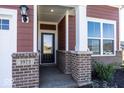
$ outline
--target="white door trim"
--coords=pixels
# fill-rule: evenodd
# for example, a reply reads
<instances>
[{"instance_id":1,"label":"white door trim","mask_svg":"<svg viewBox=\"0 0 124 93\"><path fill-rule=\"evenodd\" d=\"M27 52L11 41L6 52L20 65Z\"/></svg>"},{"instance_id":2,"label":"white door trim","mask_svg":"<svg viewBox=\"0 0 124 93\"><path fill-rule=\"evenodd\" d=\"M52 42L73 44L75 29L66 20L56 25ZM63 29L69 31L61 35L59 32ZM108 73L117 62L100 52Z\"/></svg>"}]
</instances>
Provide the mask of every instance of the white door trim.
<instances>
[{"instance_id":1,"label":"white door trim","mask_svg":"<svg viewBox=\"0 0 124 93\"><path fill-rule=\"evenodd\" d=\"M56 50L58 50L58 24L54 22L45 22L41 21L39 22L38 23L38 50L42 51L41 50L41 34L44 33L54 33L55 37L55 62L53 63L48 63L51 64L56 64L57 63L56 60ZM42 30L40 29L40 25L41 23L45 24L49 24L56 25L56 30ZM43 64L49 64L47 63L40 63Z\"/></svg>"}]
</instances>

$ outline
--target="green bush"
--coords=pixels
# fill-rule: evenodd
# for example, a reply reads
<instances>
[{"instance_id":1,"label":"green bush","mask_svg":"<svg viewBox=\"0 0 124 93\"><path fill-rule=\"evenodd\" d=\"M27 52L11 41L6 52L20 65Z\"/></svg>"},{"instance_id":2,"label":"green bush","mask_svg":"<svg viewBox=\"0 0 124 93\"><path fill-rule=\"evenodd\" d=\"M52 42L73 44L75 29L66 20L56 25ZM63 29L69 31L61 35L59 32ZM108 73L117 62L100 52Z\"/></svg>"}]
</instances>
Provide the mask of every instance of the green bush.
<instances>
[{"instance_id":1,"label":"green bush","mask_svg":"<svg viewBox=\"0 0 124 93\"><path fill-rule=\"evenodd\" d=\"M106 65L102 63L95 62L94 66L94 70L95 74L96 75L98 79L105 81L111 81L115 70L114 71L114 67L113 64L110 64Z\"/></svg>"}]
</instances>

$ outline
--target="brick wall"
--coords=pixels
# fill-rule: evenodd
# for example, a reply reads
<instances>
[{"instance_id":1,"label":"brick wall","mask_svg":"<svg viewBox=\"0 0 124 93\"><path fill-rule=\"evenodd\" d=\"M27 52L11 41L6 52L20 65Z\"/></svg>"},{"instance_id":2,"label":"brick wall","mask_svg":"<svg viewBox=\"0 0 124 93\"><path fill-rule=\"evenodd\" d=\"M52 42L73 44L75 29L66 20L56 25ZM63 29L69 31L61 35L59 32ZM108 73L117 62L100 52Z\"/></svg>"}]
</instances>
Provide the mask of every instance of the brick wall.
<instances>
[{"instance_id":1,"label":"brick wall","mask_svg":"<svg viewBox=\"0 0 124 93\"><path fill-rule=\"evenodd\" d=\"M57 53L57 65L60 70L66 74L71 74L71 66L70 53L67 51L58 50Z\"/></svg>"},{"instance_id":2,"label":"brick wall","mask_svg":"<svg viewBox=\"0 0 124 93\"><path fill-rule=\"evenodd\" d=\"M57 59L58 65L61 70L62 71L66 74L71 74L72 76L79 86L86 85L91 83L91 52L84 52L68 51L61 51L63 50L59 51L61 50L57 51Z\"/></svg>"},{"instance_id":3,"label":"brick wall","mask_svg":"<svg viewBox=\"0 0 124 93\"><path fill-rule=\"evenodd\" d=\"M14 53L12 56L12 76L13 82L12 87L17 88L24 88L35 87L39 87L39 67L38 54L36 53Z\"/></svg>"},{"instance_id":4,"label":"brick wall","mask_svg":"<svg viewBox=\"0 0 124 93\"><path fill-rule=\"evenodd\" d=\"M86 85L91 83L91 52L80 52L72 51L71 54L71 59L70 57L71 61L71 68L72 76L75 80L79 86L81 86Z\"/></svg>"},{"instance_id":5,"label":"brick wall","mask_svg":"<svg viewBox=\"0 0 124 93\"><path fill-rule=\"evenodd\" d=\"M98 62L101 62L107 64L113 64L117 67L121 67L120 66L122 63L122 51L116 51L116 55L114 56L92 56L92 61L94 61L94 60Z\"/></svg>"}]
</instances>

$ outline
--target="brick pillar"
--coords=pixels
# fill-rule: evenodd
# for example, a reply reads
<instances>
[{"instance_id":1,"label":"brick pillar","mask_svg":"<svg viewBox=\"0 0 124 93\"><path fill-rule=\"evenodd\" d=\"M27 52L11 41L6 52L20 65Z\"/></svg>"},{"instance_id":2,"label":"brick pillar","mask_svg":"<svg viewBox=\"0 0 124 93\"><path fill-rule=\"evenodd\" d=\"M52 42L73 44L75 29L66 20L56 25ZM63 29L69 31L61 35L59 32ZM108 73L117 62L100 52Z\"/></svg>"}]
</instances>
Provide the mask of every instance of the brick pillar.
<instances>
[{"instance_id":1,"label":"brick pillar","mask_svg":"<svg viewBox=\"0 0 124 93\"><path fill-rule=\"evenodd\" d=\"M36 53L13 53L12 56L12 76L13 82L12 87L17 88L24 88L35 87L39 87L39 65L38 54Z\"/></svg>"},{"instance_id":2,"label":"brick pillar","mask_svg":"<svg viewBox=\"0 0 124 93\"><path fill-rule=\"evenodd\" d=\"M71 74L71 66L70 55L69 51L59 50L57 50L57 64L59 69L66 74Z\"/></svg>"},{"instance_id":3,"label":"brick pillar","mask_svg":"<svg viewBox=\"0 0 124 93\"><path fill-rule=\"evenodd\" d=\"M71 60L71 71L72 69L71 73L72 71L72 76L79 86L81 86L86 85L91 83L91 52L81 52L71 51L71 58L70 56Z\"/></svg>"}]
</instances>

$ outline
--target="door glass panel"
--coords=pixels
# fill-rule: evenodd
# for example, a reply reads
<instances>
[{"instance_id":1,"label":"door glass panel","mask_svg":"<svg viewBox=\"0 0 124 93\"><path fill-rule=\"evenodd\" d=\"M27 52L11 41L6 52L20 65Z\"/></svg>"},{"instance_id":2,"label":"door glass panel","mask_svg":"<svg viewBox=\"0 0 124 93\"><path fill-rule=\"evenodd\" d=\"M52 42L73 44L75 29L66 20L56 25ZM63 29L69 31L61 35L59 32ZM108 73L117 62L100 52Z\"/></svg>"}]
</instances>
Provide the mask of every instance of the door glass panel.
<instances>
[{"instance_id":1,"label":"door glass panel","mask_svg":"<svg viewBox=\"0 0 124 93\"><path fill-rule=\"evenodd\" d=\"M52 52L53 47L52 44L53 35L43 35L43 54L52 54L53 50Z\"/></svg>"}]
</instances>

